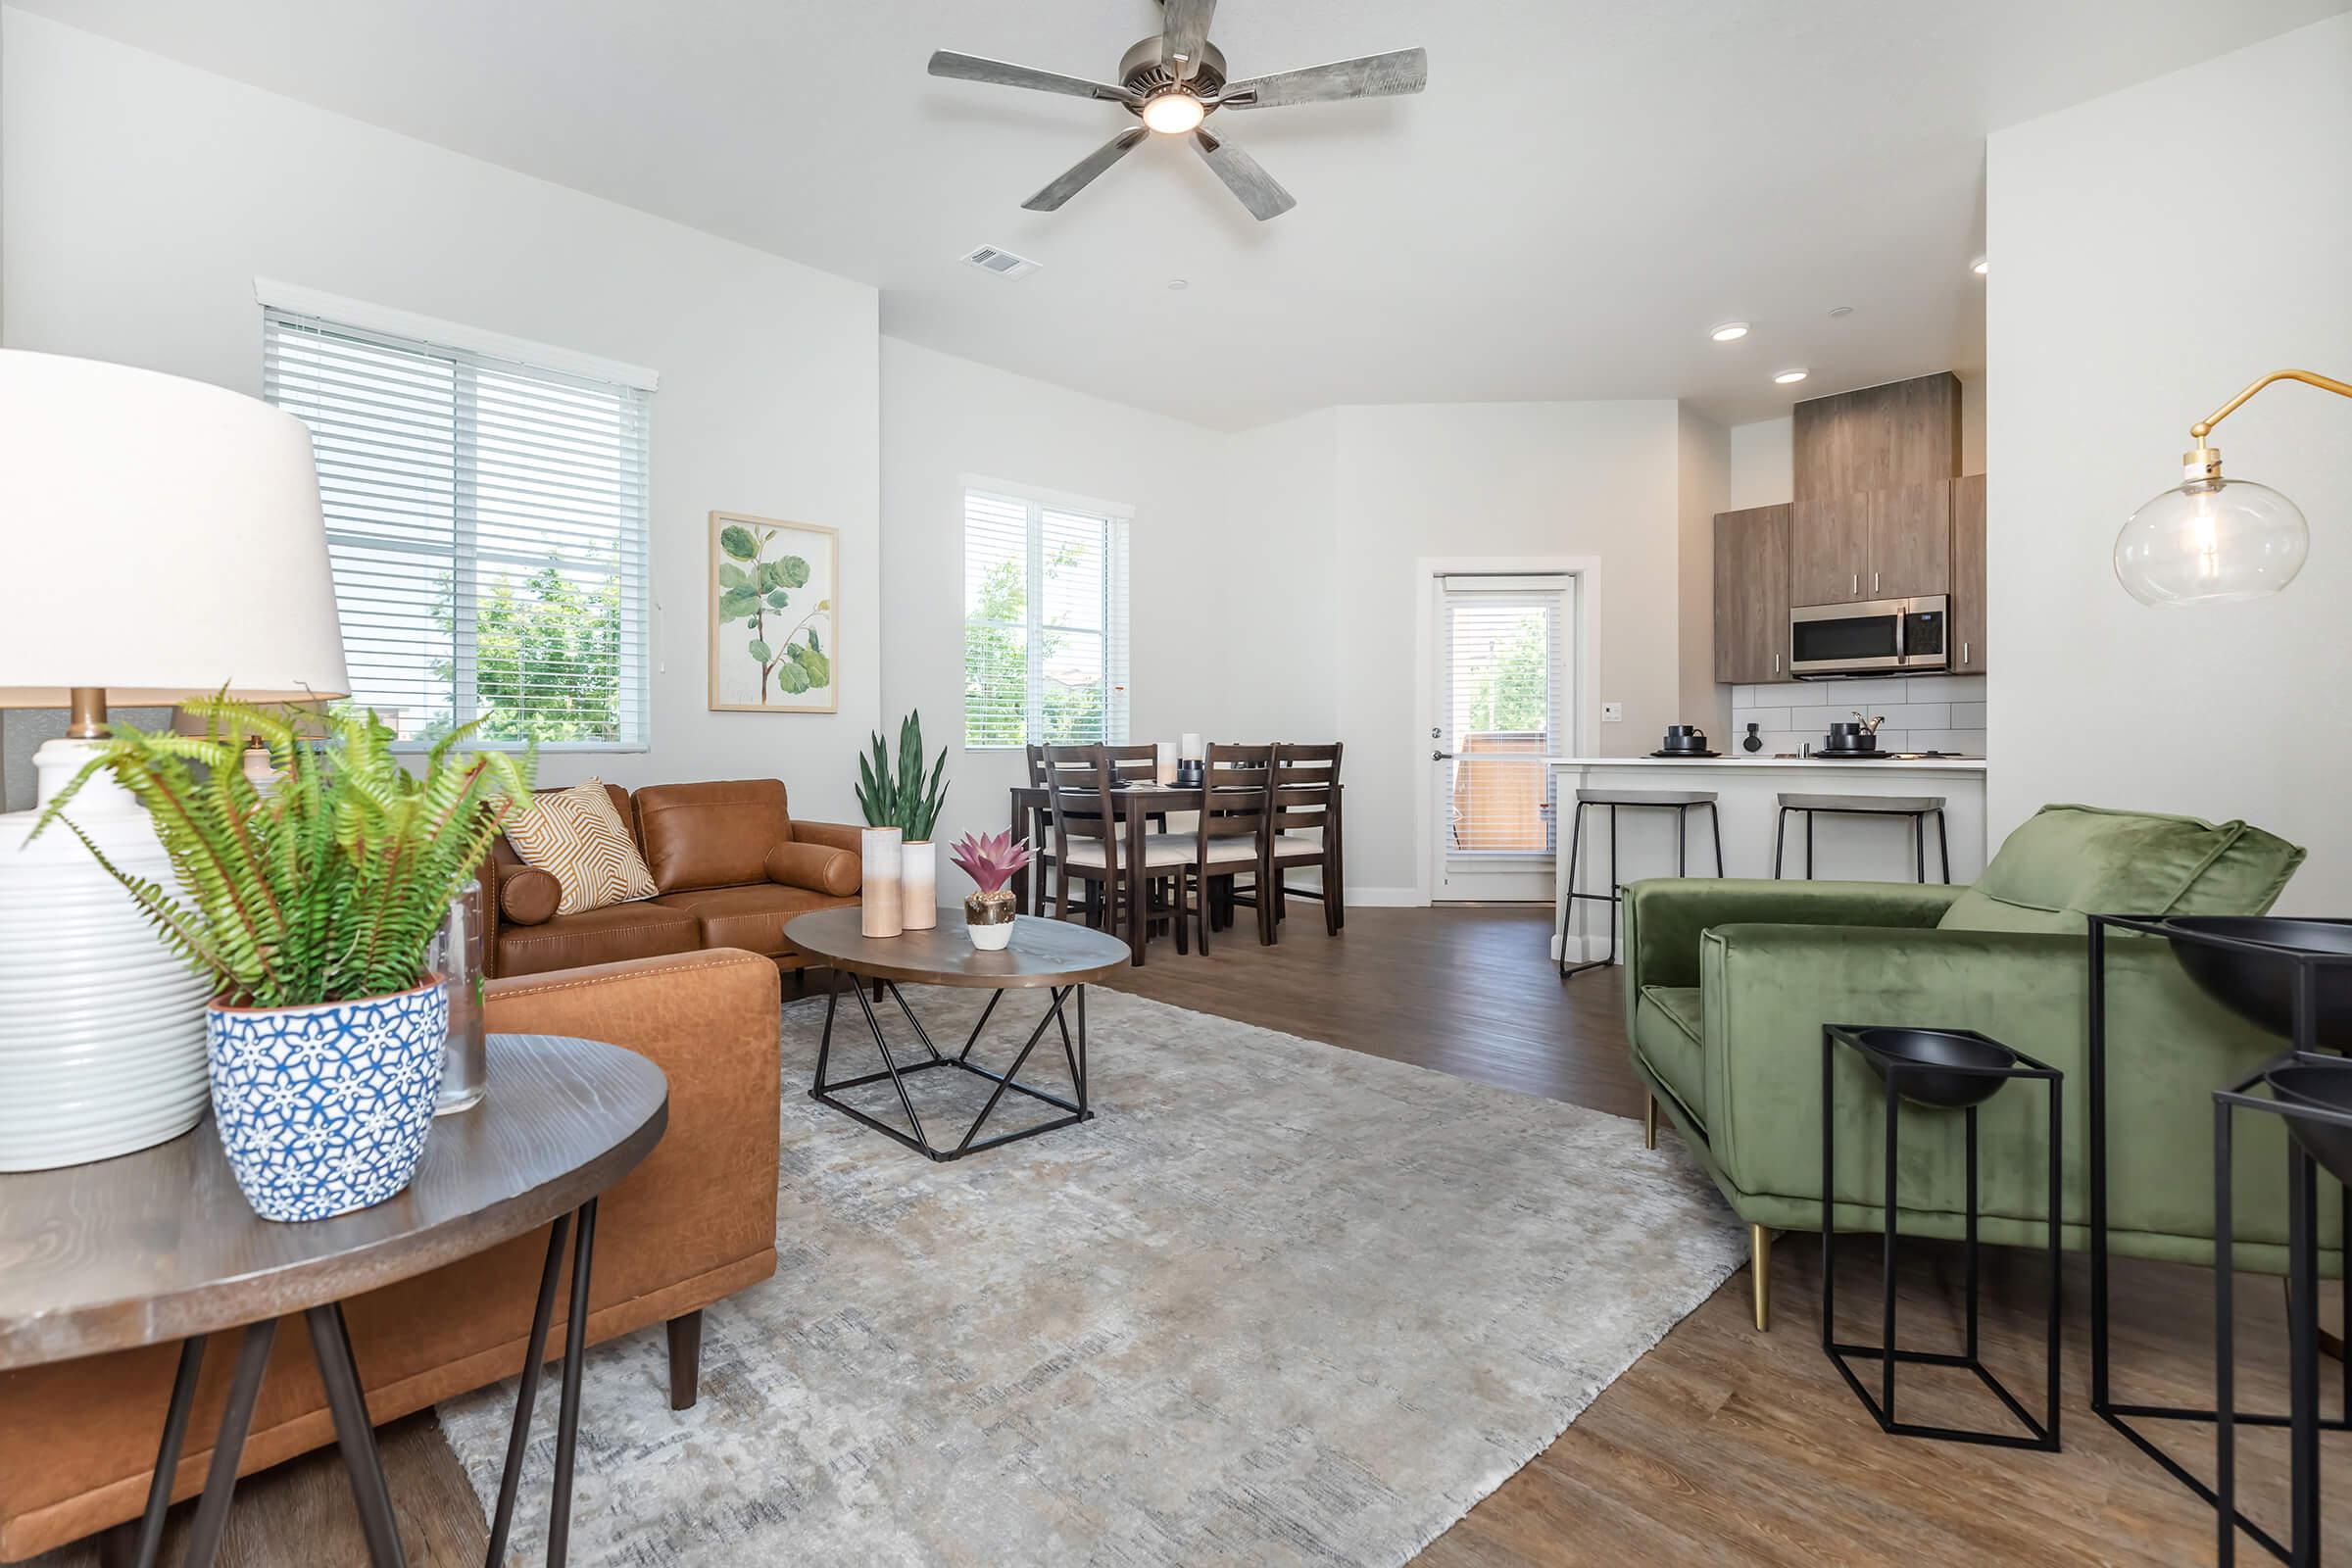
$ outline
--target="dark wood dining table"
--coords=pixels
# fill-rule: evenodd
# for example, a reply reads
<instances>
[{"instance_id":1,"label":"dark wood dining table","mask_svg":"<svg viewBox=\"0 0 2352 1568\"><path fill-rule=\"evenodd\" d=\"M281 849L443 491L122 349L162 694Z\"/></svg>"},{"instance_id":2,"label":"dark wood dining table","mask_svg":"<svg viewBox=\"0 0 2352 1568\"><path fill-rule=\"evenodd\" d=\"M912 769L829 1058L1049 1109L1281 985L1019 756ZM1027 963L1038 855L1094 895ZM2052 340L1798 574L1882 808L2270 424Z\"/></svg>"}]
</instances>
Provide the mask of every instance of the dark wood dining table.
<instances>
[{"instance_id":1,"label":"dark wood dining table","mask_svg":"<svg viewBox=\"0 0 2352 1568\"><path fill-rule=\"evenodd\" d=\"M1200 811L1206 792L1202 788L1152 783L1122 785L1112 788L1113 812L1122 825L1128 868L1144 867L1147 818L1167 813ZM1010 790L1009 826L1015 840L1027 839L1039 858L1052 852L1043 824L1052 792L1042 785L1015 785ZM1149 916L1144 898L1130 896L1127 902L1125 938L1130 946L1132 965L1144 965ZM1012 880L1016 910L1030 909L1030 868L1024 867Z\"/></svg>"}]
</instances>

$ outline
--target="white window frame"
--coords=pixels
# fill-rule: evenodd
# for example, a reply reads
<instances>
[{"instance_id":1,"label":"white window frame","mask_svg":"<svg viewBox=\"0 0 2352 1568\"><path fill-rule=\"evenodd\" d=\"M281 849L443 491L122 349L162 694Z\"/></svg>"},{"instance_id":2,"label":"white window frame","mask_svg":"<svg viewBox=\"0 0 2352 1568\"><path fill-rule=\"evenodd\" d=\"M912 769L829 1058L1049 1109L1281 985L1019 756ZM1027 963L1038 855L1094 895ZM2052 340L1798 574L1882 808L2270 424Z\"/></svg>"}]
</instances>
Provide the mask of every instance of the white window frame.
<instances>
[{"instance_id":1,"label":"white window frame","mask_svg":"<svg viewBox=\"0 0 2352 1568\"><path fill-rule=\"evenodd\" d=\"M635 527L636 560L624 565L616 708L620 737L613 740L539 742L539 753L636 754L652 750L653 730L650 677L653 659L651 577L651 397L660 385L658 372L645 368L258 276L254 295L266 321L270 315L311 318L327 327L397 340L421 351L449 353L461 363L489 360L644 394L645 476ZM470 545L469 512L464 498L470 487L461 480L452 525L452 720L461 725L477 717L474 676L477 656L472 637L480 564ZM532 748L526 740L474 737L466 749L521 752ZM395 752L420 753L431 749L429 741L396 740ZM326 523L331 542L335 531L331 516Z\"/></svg>"},{"instance_id":2,"label":"white window frame","mask_svg":"<svg viewBox=\"0 0 2352 1568\"><path fill-rule=\"evenodd\" d=\"M1012 751L1043 742L1046 635L1055 629L1044 621L1044 514L1049 512L1101 519L1105 525L1102 594L1104 745L1126 744L1129 732L1130 696L1129 687L1129 567L1134 508L1124 504L967 473L960 481L958 523L964 553L968 553L969 499L975 495L1022 507L1026 514L1025 622L975 621L967 612L960 622L965 629L980 623L1024 632L1027 666L1024 679L1022 740L980 744L970 742L968 720L961 725L962 746L966 751Z\"/></svg>"}]
</instances>

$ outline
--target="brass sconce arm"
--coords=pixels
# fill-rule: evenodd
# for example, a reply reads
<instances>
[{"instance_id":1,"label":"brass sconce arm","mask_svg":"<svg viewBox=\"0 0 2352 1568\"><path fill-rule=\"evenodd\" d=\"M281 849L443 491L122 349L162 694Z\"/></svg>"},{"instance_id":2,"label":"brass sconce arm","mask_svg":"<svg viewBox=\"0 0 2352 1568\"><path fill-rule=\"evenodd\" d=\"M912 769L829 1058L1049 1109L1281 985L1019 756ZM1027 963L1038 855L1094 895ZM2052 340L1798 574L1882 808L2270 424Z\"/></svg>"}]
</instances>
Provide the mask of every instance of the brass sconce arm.
<instances>
[{"instance_id":1,"label":"brass sconce arm","mask_svg":"<svg viewBox=\"0 0 2352 1568\"><path fill-rule=\"evenodd\" d=\"M2191 437L2201 443L2214 427L2265 387L2283 379L2299 381L2352 399L2352 384L2303 369L2286 368L2270 372L2245 387L2202 421L2191 426Z\"/></svg>"}]
</instances>

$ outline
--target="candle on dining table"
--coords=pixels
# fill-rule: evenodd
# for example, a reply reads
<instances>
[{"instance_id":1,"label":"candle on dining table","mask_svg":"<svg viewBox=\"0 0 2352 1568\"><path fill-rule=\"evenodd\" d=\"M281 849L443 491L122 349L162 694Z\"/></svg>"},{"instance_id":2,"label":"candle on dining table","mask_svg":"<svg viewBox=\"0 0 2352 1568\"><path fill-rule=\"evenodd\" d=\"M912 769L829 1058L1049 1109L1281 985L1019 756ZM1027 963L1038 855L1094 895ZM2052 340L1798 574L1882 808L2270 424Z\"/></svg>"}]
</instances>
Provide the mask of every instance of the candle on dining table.
<instances>
[{"instance_id":1,"label":"candle on dining table","mask_svg":"<svg viewBox=\"0 0 2352 1568\"><path fill-rule=\"evenodd\" d=\"M1178 755L1181 760L1200 760L1203 756L1204 750L1200 736L1196 733L1185 733L1182 738Z\"/></svg>"}]
</instances>

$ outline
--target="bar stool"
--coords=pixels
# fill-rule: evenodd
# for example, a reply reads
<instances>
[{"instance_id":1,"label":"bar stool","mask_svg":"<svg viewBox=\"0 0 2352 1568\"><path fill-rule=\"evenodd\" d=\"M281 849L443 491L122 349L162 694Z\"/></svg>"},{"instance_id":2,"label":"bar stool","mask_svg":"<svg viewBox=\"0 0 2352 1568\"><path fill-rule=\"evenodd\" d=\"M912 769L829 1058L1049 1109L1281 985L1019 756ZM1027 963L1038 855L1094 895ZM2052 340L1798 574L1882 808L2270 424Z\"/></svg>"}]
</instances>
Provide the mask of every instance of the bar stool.
<instances>
[{"instance_id":1,"label":"bar stool","mask_svg":"<svg viewBox=\"0 0 2352 1568\"><path fill-rule=\"evenodd\" d=\"M1814 878L1814 818L1818 814L1906 817L1911 822L1916 856L1916 881L1926 881L1926 819L1935 816L1943 883L1950 883L1950 867L1943 797L1905 797L1783 793L1779 795L1773 875L1777 880L1782 874L1788 815L1792 811L1805 813L1805 880Z\"/></svg>"},{"instance_id":2,"label":"bar stool","mask_svg":"<svg viewBox=\"0 0 2352 1568\"><path fill-rule=\"evenodd\" d=\"M1621 808L1673 809L1676 815L1677 877L1687 873L1687 814L1691 808L1703 806L1709 810L1713 831L1717 877L1724 875L1720 815L1715 793L1621 789L1579 789L1576 793L1570 855L1558 924L1560 977L1564 979L1592 968L1614 965L1617 956L1619 890L1615 879L1618 865L1617 816ZM1609 808L1610 892L1603 894L1577 892L1577 869L1582 827L1588 806ZM1569 964L1566 959L1567 934L1573 902L1582 899L1610 904L1608 956L1603 959Z\"/></svg>"}]
</instances>

